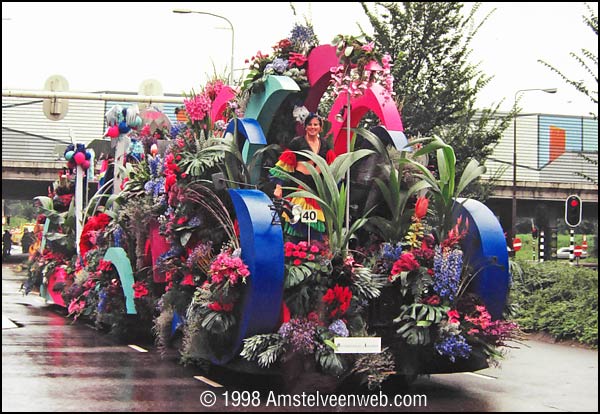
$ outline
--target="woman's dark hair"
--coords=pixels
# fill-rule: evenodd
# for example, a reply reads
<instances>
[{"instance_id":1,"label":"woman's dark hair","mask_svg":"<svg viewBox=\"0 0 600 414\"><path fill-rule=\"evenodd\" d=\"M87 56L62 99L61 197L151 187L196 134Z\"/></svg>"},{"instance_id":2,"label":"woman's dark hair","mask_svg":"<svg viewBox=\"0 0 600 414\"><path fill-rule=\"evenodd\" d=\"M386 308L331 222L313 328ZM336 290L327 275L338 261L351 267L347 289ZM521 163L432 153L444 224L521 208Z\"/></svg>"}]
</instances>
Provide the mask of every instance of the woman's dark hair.
<instances>
[{"instance_id":1,"label":"woman's dark hair","mask_svg":"<svg viewBox=\"0 0 600 414\"><path fill-rule=\"evenodd\" d=\"M309 113L304 122L304 127L308 126L308 125L312 119L316 118L319 122L320 126L323 127L323 119L316 113L310 112L312 113Z\"/></svg>"}]
</instances>

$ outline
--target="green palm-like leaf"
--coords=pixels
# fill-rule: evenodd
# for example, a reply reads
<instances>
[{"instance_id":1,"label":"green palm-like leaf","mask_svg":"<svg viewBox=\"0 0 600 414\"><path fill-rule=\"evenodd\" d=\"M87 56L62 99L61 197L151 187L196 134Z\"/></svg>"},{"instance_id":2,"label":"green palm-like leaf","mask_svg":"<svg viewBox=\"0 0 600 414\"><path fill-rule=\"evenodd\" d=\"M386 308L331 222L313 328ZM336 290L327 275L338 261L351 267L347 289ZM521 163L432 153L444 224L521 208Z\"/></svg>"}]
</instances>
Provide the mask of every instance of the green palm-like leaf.
<instances>
[{"instance_id":1,"label":"green palm-like leaf","mask_svg":"<svg viewBox=\"0 0 600 414\"><path fill-rule=\"evenodd\" d=\"M445 143L440 137L436 137L430 140L430 142L415 152L414 156L420 156L435 150L437 157L439 180L424 166L411 159L403 158L398 161L400 165L408 164L414 167L420 172L416 175L429 184L431 191L434 210L437 214L438 224L438 234L445 235L451 226L450 220L452 216L452 211L455 201L468 185L482 175L485 171L485 167L481 165L475 160L470 161L456 184L456 157L453 148Z\"/></svg>"},{"instance_id":2,"label":"green palm-like leaf","mask_svg":"<svg viewBox=\"0 0 600 414\"><path fill-rule=\"evenodd\" d=\"M54 210L53 203L53 199L49 197L45 196L38 196L33 198L36 200L40 202L42 208L46 210Z\"/></svg>"},{"instance_id":3,"label":"green palm-like leaf","mask_svg":"<svg viewBox=\"0 0 600 414\"><path fill-rule=\"evenodd\" d=\"M481 176L486 171L486 167L479 164L478 160L471 159L462 174L460 178L459 183L456 189L455 197L458 197L467 186L473 181Z\"/></svg>"},{"instance_id":4,"label":"green palm-like leaf","mask_svg":"<svg viewBox=\"0 0 600 414\"><path fill-rule=\"evenodd\" d=\"M314 182L314 187L284 171L280 172L283 176L297 185L302 186L303 190L294 191L288 197L304 197L311 198L317 201L323 211L331 249L335 254L345 250L352 233L364 225L367 220L362 220L370 211L354 222L348 232L344 227L344 220L346 205L346 188L344 184L338 185L354 163L367 156L374 153L372 150L360 150L355 152L343 154L337 157L330 166L320 155L307 151L299 151L295 153L304 156L315 163L315 167L309 163L305 164Z\"/></svg>"}]
</instances>

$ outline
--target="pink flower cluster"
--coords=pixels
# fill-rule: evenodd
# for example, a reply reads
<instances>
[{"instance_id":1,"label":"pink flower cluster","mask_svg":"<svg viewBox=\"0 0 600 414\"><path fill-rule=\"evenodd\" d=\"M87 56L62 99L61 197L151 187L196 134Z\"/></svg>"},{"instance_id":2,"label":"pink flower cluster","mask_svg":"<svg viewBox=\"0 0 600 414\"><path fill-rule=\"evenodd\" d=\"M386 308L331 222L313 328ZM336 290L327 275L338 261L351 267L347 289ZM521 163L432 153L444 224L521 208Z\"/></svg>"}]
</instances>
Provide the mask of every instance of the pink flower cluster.
<instances>
[{"instance_id":1,"label":"pink flower cluster","mask_svg":"<svg viewBox=\"0 0 600 414\"><path fill-rule=\"evenodd\" d=\"M196 121L200 121L204 120L206 116L210 111L212 104L209 95L205 93L202 93L197 95L193 95L191 99L184 99L184 104L189 118L192 122Z\"/></svg>"},{"instance_id":2,"label":"pink flower cluster","mask_svg":"<svg viewBox=\"0 0 600 414\"><path fill-rule=\"evenodd\" d=\"M250 275L248 268L243 262L240 257L233 257L229 251L224 251L217 256L210 267L210 278L212 283L228 282L232 285L237 284L241 278L242 283L245 283L245 279Z\"/></svg>"},{"instance_id":3,"label":"pink flower cluster","mask_svg":"<svg viewBox=\"0 0 600 414\"><path fill-rule=\"evenodd\" d=\"M73 299L68 306L68 309L69 315L74 315L74 319L76 320L77 318L85 308L86 303L85 300L81 299Z\"/></svg>"}]
</instances>

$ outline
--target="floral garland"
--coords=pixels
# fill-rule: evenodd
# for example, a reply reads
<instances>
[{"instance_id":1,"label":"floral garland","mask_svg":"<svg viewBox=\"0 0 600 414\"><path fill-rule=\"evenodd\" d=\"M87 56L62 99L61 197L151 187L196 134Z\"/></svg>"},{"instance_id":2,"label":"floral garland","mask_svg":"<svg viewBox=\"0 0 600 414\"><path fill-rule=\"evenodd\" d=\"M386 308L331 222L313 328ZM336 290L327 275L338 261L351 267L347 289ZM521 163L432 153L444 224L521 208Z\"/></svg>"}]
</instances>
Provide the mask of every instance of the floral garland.
<instances>
[{"instance_id":1,"label":"floral garland","mask_svg":"<svg viewBox=\"0 0 600 414\"><path fill-rule=\"evenodd\" d=\"M335 97L344 92L349 93L351 97L359 97L374 83L380 83L383 87L383 95L386 101L392 99L395 94L393 90L393 76L391 73L391 67L392 59L387 53L382 56L377 52L372 41L367 43L363 37L359 37L338 35L332 42L336 48L337 54L340 60L339 66L331 68L332 76Z\"/></svg>"}]
</instances>

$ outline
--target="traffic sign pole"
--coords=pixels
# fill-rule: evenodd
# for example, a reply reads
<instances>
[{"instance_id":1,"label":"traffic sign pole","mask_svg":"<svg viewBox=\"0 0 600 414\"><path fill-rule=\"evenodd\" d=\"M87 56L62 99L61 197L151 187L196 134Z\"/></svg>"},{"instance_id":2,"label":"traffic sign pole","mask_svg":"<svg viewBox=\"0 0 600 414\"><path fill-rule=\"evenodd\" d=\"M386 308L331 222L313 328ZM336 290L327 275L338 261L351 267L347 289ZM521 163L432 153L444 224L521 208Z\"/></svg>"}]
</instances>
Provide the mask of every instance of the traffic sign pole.
<instances>
[{"instance_id":1,"label":"traffic sign pole","mask_svg":"<svg viewBox=\"0 0 600 414\"><path fill-rule=\"evenodd\" d=\"M570 230L570 247L569 260L569 264L572 265L574 264L574 230L572 227Z\"/></svg>"}]
</instances>

